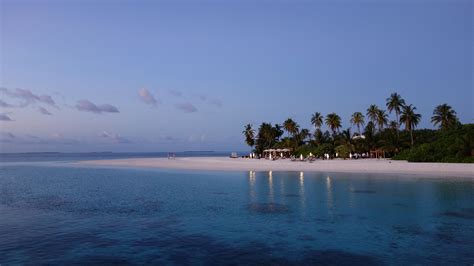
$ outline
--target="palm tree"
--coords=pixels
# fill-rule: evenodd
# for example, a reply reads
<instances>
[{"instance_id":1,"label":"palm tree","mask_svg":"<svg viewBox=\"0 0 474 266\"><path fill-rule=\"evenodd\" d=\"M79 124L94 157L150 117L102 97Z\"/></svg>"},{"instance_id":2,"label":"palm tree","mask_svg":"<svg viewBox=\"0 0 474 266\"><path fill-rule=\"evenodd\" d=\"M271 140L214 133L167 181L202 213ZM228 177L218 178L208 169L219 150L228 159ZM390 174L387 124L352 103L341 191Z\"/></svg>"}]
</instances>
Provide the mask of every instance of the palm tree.
<instances>
[{"instance_id":1,"label":"palm tree","mask_svg":"<svg viewBox=\"0 0 474 266\"><path fill-rule=\"evenodd\" d=\"M283 127L287 132L288 134L294 136L298 131L299 127L295 121L294 121L290 118L289 118L283 123Z\"/></svg>"},{"instance_id":2,"label":"palm tree","mask_svg":"<svg viewBox=\"0 0 474 266\"><path fill-rule=\"evenodd\" d=\"M257 136L255 143L255 151L258 153L262 153L264 149L267 149L273 147L279 140L280 135L281 137L282 131L277 128L279 127L274 126L273 127L271 123L262 123L259 128Z\"/></svg>"},{"instance_id":3,"label":"palm tree","mask_svg":"<svg viewBox=\"0 0 474 266\"><path fill-rule=\"evenodd\" d=\"M351 129L349 128L345 130L342 130L342 132L340 135L340 145L343 145L347 147L350 151L350 152L354 151L355 147L355 146L352 139Z\"/></svg>"},{"instance_id":4,"label":"palm tree","mask_svg":"<svg viewBox=\"0 0 474 266\"><path fill-rule=\"evenodd\" d=\"M364 119L365 119L364 115L360 112L355 112L352 116L350 121L353 125L357 126L359 135L361 134L360 130L360 126L363 126L364 124Z\"/></svg>"},{"instance_id":5,"label":"palm tree","mask_svg":"<svg viewBox=\"0 0 474 266\"><path fill-rule=\"evenodd\" d=\"M279 124L275 124L274 128L273 126L273 131L275 135L277 142L283 134L284 132L282 128Z\"/></svg>"},{"instance_id":6,"label":"palm tree","mask_svg":"<svg viewBox=\"0 0 474 266\"><path fill-rule=\"evenodd\" d=\"M367 108L367 113L366 113L369 120L375 124L377 123L377 114L379 109L377 105L370 105L368 109Z\"/></svg>"},{"instance_id":7,"label":"palm tree","mask_svg":"<svg viewBox=\"0 0 474 266\"><path fill-rule=\"evenodd\" d=\"M316 112L312 115L311 122L316 128L316 129L320 129L323 123L323 120L324 118L322 114L318 112Z\"/></svg>"},{"instance_id":8,"label":"palm tree","mask_svg":"<svg viewBox=\"0 0 474 266\"><path fill-rule=\"evenodd\" d=\"M331 130L333 133L334 136L336 132L339 132L339 128L341 128L341 120L340 116L335 113L331 113L327 115L325 120L326 124Z\"/></svg>"},{"instance_id":9,"label":"palm tree","mask_svg":"<svg viewBox=\"0 0 474 266\"><path fill-rule=\"evenodd\" d=\"M411 104L409 105L404 105L402 109L400 119L400 123L403 123L405 126L405 130L408 130L410 133L411 141L411 145L412 147L414 143L413 136L413 129L417 126L421 119L421 114L419 114L415 113L416 107L415 107Z\"/></svg>"},{"instance_id":10,"label":"palm tree","mask_svg":"<svg viewBox=\"0 0 474 266\"><path fill-rule=\"evenodd\" d=\"M397 126L397 137L398 135L398 130L400 126L399 123L399 117L401 110L405 104L405 100L397 93L392 93L389 98L386 99L386 106L387 108L390 113L395 112L396 116Z\"/></svg>"},{"instance_id":11,"label":"palm tree","mask_svg":"<svg viewBox=\"0 0 474 266\"><path fill-rule=\"evenodd\" d=\"M458 120L456 113L452 108L452 107L447 104L441 104L443 105L439 105L434 109L433 114L431 121L435 126L439 124L440 129L446 130L452 128L457 124Z\"/></svg>"},{"instance_id":12,"label":"palm tree","mask_svg":"<svg viewBox=\"0 0 474 266\"><path fill-rule=\"evenodd\" d=\"M247 144L251 147L253 147L255 144L255 130L253 129L251 124L247 124L245 127L243 132L242 132L244 135L246 140L245 140Z\"/></svg>"},{"instance_id":13,"label":"palm tree","mask_svg":"<svg viewBox=\"0 0 474 266\"><path fill-rule=\"evenodd\" d=\"M298 137L298 141L300 142L304 142L305 140L306 139L312 135L310 134L308 129L304 128L299 132Z\"/></svg>"},{"instance_id":14,"label":"palm tree","mask_svg":"<svg viewBox=\"0 0 474 266\"><path fill-rule=\"evenodd\" d=\"M377 114L376 121L380 132L382 131L384 127L388 122L388 115L387 115L385 110L378 109Z\"/></svg>"},{"instance_id":15,"label":"palm tree","mask_svg":"<svg viewBox=\"0 0 474 266\"><path fill-rule=\"evenodd\" d=\"M370 121L366 124L364 131L365 141L367 144L369 149L371 149L375 147L375 126L374 122Z\"/></svg>"}]
</instances>

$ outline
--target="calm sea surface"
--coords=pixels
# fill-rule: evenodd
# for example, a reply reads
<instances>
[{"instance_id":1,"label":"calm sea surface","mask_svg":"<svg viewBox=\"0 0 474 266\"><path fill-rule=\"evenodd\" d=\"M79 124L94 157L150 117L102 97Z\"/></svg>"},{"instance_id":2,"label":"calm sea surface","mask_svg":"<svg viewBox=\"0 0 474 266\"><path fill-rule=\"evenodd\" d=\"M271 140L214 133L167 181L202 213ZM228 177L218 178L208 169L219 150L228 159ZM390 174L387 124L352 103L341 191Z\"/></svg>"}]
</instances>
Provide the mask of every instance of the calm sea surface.
<instances>
[{"instance_id":1,"label":"calm sea surface","mask_svg":"<svg viewBox=\"0 0 474 266\"><path fill-rule=\"evenodd\" d=\"M206 172L163 170L89 168L70 166L69 162L87 159L106 158L145 157L136 155L72 154L25 155L0 155L0 265L23 264L154 264L163 265L172 264L187 265L264 264L395 265L474 265L474 181L463 179L425 179L388 175L281 172Z\"/></svg>"}]
</instances>

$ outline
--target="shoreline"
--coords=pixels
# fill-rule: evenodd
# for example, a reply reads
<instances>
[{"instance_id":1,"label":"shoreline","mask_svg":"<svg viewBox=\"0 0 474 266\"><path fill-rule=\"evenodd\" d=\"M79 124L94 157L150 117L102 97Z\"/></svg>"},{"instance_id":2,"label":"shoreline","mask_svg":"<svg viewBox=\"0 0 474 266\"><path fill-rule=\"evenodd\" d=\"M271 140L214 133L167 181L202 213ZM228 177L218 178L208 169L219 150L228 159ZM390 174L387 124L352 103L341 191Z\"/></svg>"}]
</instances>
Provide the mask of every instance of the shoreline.
<instances>
[{"instance_id":1,"label":"shoreline","mask_svg":"<svg viewBox=\"0 0 474 266\"><path fill-rule=\"evenodd\" d=\"M284 160L271 161L263 159L233 158L222 157L180 157L175 159L161 158L140 158L118 159L110 159L86 161L81 161L74 164L86 166L119 167L171 169L182 170L233 171L289 171L328 172L382 174L396 174L411 175L431 177L451 177L474 178L474 164L442 163L411 163L404 161L396 161L384 159L334 160L317 160L311 163L307 162Z\"/></svg>"}]
</instances>

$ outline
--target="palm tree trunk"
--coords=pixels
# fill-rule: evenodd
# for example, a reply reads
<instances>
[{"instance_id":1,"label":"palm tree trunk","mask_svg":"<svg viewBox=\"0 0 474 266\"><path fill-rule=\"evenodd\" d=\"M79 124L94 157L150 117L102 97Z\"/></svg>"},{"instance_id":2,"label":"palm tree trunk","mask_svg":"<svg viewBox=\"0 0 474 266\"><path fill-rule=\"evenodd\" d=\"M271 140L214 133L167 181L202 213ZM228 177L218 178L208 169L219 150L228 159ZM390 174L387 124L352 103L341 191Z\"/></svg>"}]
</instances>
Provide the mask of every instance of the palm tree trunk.
<instances>
[{"instance_id":1,"label":"palm tree trunk","mask_svg":"<svg viewBox=\"0 0 474 266\"><path fill-rule=\"evenodd\" d=\"M399 114L400 113L396 112L396 116L397 122L396 121L397 129L396 127L397 137L397 145L398 145L400 141L399 138L400 138L399 133L400 123L399 118Z\"/></svg>"},{"instance_id":2,"label":"palm tree trunk","mask_svg":"<svg viewBox=\"0 0 474 266\"><path fill-rule=\"evenodd\" d=\"M413 136L413 131L414 130L410 129L411 144L412 148L414 143Z\"/></svg>"}]
</instances>

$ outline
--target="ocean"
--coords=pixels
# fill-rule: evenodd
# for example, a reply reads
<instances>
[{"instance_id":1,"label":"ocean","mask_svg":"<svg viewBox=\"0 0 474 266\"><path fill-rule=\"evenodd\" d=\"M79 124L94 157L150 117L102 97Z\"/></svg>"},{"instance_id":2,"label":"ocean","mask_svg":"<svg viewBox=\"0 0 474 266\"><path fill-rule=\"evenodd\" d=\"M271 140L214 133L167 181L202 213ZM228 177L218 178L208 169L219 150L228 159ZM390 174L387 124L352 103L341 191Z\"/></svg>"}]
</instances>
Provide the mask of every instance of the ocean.
<instances>
[{"instance_id":1,"label":"ocean","mask_svg":"<svg viewBox=\"0 0 474 266\"><path fill-rule=\"evenodd\" d=\"M468 179L400 178L396 175L301 172L236 172L90 167L79 166L70 163L83 160L120 158L165 157L167 153L133 154L98 153L94 154L70 154L45 153L41 154L4 154L0 156L0 265L32 264L37 265L103 264L124 265L135 264L174 265L376 265L472 265L474 258L474 181ZM180 153L176 156L228 156L228 153Z\"/></svg>"}]
</instances>

